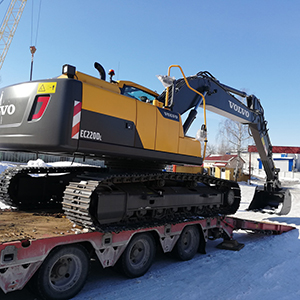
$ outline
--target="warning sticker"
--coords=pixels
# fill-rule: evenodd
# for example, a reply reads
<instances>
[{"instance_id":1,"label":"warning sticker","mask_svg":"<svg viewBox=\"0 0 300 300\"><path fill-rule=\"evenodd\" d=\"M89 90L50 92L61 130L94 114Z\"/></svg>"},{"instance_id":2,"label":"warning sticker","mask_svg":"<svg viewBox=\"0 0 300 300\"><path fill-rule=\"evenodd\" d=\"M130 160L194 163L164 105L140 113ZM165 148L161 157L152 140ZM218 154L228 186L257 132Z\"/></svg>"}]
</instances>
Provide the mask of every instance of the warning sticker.
<instances>
[{"instance_id":1,"label":"warning sticker","mask_svg":"<svg viewBox=\"0 0 300 300\"><path fill-rule=\"evenodd\" d=\"M55 93L56 91L56 87L57 83L55 82L46 82L42 83L39 83L37 90L37 94L51 93Z\"/></svg>"}]
</instances>

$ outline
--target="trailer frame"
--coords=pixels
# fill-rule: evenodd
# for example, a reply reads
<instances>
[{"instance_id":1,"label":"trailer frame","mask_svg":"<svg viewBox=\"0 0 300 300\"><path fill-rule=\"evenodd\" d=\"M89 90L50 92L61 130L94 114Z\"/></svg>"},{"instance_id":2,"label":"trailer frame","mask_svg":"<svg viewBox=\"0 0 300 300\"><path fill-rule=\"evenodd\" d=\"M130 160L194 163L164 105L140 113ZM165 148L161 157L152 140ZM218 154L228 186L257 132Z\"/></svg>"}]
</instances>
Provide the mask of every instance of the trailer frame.
<instances>
[{"instance_id":1,"label":"trailer frame","mask_svg":"<svg viewBox=\"0 0 300 300\"><path fill-rule=\"evenodd\" d=\"M224 242L219 245L220 248L234 250L240 250L244 245L239 243L233 239L233 231L241 229L246 230L257 231L269 234L279 234L294 229L294 227L281 224L246 220L228 216L220 216L211 218L197 218L196 220L183 222L175 224L168 224L146 228L117 232L102 233L104 232L82 232L78 234L74 233L65 234L61 236L53 236L42 238L11 241L0 243L0 286L4 293L22 289L32 277L52 251L59 247L65 247L69 245L82 245L90 252L94 252L98 258L103 268L114 266L134 236L143 233L150 233L161 247L164 253L172 251L182 232L188 226L195 226L199 229L200 239L200 245L198 251L205 254L205 247L208 240L214 240L222 237Z\"/></svg>"}]
</instances>

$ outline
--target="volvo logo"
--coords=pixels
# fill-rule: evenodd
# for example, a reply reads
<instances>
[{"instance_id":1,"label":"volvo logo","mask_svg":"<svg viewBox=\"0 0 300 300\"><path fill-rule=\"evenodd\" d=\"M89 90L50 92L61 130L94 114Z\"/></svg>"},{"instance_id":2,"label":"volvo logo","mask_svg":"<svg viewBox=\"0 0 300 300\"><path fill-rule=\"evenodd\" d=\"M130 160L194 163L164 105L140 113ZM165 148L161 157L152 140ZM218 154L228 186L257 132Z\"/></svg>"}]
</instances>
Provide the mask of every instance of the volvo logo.
<instances>
[{"instance_id":1,"label":"volvo logo","mask_svg":"<svg viewBox=\"0 0 300 300\"><path fill-rule=\"evenodd\" d=\"M233 102L229 100L228 100L230 108L242 115L248 118L249 118L250 115L248 110L245 109Z\"/></svg>"},{"instance_id":2,"label":"volvo logo","mask_svg":"<svg viewBox=\"0 0 300 300\"><path fill-rule=\"evenodd\" d=\"M13 115L16 109L15 105L11 104L9 105L0 105L0 115L3 116L7 114L8 115Z\"/></svg>"},{"instance_id":3,"label":"volvo logo","mask_svg":"<svg viewBox=\"0 0 300 300\"><path fill-rule=\"evenodd\" d=\"M0 97L0 116L3 116L7 114L8 115L13 115L15 112L16 108L14 104L4 105L2 105L3 99L4 91L2 91Z\"/></svg>"},{"instance_id":4,"label":"volvo logo","mask_svg":"<svg viewBox=\"0 0 300 300\"><path fill-rule=\"evenodd\" d=\"M178 115L167 112L164 111L165 118L166 117L173 119L178 120L179 116L178 118Z\"/></svg>"}]
</instances>

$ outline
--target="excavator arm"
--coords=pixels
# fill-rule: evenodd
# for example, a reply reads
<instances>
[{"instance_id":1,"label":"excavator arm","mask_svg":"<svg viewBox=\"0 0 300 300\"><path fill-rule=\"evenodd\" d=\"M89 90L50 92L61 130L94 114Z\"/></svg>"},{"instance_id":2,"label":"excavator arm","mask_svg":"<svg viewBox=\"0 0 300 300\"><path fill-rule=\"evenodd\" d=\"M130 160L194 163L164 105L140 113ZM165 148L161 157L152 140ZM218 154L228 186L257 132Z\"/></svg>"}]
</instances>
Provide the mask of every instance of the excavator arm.
<instances>
[{"instance_id":1,"label":"excavator arm","mask_svg":"<svg viewBox=\"0 0 300 300\"><path fill-rule=\"evenodd\" d=\"M244 92L228 86L221 83L208 72L200 72L196 75L174 81L171 87L159 96L159 101L164 101L171 111L181 114L190 111L188 116L183 126L185 134L196 117L198 108L205 106L206 109L238 122L248 125L254 140L262 162L266 175L266 181L263 188L257 188L252 202L249 207L250 210L268 207L275 208L279 214L288 214L291 208L291 196L289 190L281 187L281 184L278 178L279 169L275 168L274 162L272 158L272 145L268 134L267 123L264 116L264 111L259 99L253 95L248 95ZM246 105L235 96L238 96L246 99ZM205 96L205 102L204 104L201 95Z\"/></svg>"}]
</instances>

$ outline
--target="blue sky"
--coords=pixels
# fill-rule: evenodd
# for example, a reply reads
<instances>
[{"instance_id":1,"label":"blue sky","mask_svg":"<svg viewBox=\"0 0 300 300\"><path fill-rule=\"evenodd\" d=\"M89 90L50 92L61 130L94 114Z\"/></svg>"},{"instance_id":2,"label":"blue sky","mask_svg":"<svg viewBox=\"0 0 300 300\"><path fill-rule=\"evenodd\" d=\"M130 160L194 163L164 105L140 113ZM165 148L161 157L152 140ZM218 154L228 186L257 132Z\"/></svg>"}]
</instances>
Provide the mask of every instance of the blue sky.
<instances>
[{"instance_id":1,"label":"blue sky","mask_svg":"<svg viewBox=\"0 0 300 300\"><path fill-rule=\"evenodd\" d=\"M92 0L85 1L73 0L28 0L23 14L0 74L0 87L29 80L31 54L28 48L36 39L39 2L42 1L34 64L33 80L55 77L61 74L61 66L66 63L76 66L77 70L98 77L97 71L93 67L94 61L101 63L107 70L111 68L116 72L115 79L134 81L160 93L164 89L155 75L167 73L168 66L172 64L181 64L186 76L207 70L223 83L257 96L263 105L268 123L270 137L273 145L300 146L299 120L300 97L298 92L300 85L300 0L250 0L170 1L116 0L112 1ZM210 112L208 118L208 138L211 143L215 144L219 124L222 118ZM4 0L0 7L0 20L2 20L10 1ZM194 134L202 123L202 111L190 133ZM173 71L172 76L181 77L178 71ZM33 36L31 32L33 10Z\"/></svg>"}]
</instances>

